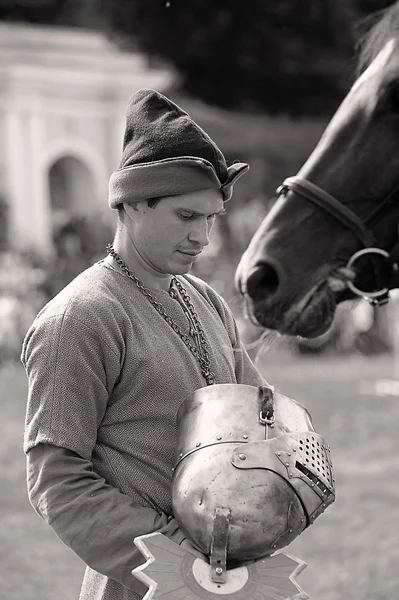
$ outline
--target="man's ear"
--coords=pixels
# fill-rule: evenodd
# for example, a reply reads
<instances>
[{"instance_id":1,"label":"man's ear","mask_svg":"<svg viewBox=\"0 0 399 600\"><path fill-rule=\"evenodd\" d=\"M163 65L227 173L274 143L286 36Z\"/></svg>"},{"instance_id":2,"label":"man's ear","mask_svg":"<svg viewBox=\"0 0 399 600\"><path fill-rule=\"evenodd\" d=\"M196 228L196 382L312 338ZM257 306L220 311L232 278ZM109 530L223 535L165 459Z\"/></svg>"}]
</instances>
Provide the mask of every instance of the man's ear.
<instances>
[{"instance_id":1,"label":"man's ear","mask_svg":"<svg viewBox=\"0 0 399 600\"><path fill-rule=\"evenodd\" d=\"M125 211L129 218L133 221L137 220L136 219L137 211L138 213L137 203L128 203L124 202L123 205Z\"/></svg>"}]
</instances>

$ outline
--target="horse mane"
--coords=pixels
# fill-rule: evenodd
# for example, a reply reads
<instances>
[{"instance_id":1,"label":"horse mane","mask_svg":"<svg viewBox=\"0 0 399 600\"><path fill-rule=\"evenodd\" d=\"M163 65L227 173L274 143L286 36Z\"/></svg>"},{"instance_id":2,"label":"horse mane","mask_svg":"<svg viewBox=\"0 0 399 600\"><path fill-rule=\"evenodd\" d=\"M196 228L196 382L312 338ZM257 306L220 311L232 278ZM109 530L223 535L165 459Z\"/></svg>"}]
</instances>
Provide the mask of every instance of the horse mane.
<instances>
[{"instance_id":1,"label":"horse mane","mask_svg":"<svg viewBox=\"0 0 399 600\"><path fill-rule=\"evenodd\" d=\"M358 28L362 33L357 45L358 57L358 63L355 76L359 77L364 70L368 67L389 39L394 38L399 38L399 0L392 5L384 9L376 11L364 19L359 23Z\"/></svg>"}]
</instances>

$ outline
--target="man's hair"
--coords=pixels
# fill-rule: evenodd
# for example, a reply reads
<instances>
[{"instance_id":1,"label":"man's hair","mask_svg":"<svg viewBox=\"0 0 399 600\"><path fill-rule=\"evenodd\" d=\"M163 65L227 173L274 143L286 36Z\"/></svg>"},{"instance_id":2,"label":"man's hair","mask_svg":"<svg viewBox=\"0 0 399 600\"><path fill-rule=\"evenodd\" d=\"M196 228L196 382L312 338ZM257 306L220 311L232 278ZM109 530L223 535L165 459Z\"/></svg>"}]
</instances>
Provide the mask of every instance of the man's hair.
<instances>
[{"instance_id":1,"label":"man's hair","mask_svg":"<svg viewBox=\"0 0 399 600\"><path fill-rule=\"evenodd\" d=\"M154 209L157 205L161 199L160 197L155 197L157 198L152 198L148 199L147 203L148 203L149 208L150 208Z\"/></svg>"},{"instance_id":2,"label":"man's hair","mask_svg":"<svg viewBox=\"0 0 399 600\"><path fill-rule=\"evenodd\" d=\"M162 198L158 197L156 198L151 198L147 200L148 207L154 209ZM125 213L124 205L121 203L116 206L117 211L119 219L123 219L124 211Z\"/></svg>"}]
</instances>

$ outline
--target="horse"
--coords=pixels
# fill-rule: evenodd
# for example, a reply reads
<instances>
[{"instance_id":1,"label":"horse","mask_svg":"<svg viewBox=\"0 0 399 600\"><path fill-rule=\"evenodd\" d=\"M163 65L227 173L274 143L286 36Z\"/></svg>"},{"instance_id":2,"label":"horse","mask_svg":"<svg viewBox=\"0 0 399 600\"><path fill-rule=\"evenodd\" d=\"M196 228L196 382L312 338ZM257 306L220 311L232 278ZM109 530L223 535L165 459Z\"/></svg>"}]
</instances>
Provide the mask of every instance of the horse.
<instances>
[{"instance_id":1,"label":"horse","mask_svg":"<svg viewBox=\"0 0 399 600\"><path fill-rule=\"evenodd\" d=\"M252 321L265 328L305 338L317 337L327 332L331 326L339 302L359 296L378 306L387 302L391 290L399 286L399 1L385 10L378 13L378 19L364 36L361 42L355 81L325 130L315 148L296 176L288 177L278 189L275 203L253 236L238 265L235 276L235 287L245 298Z\"/></svg>"}]
</instances>

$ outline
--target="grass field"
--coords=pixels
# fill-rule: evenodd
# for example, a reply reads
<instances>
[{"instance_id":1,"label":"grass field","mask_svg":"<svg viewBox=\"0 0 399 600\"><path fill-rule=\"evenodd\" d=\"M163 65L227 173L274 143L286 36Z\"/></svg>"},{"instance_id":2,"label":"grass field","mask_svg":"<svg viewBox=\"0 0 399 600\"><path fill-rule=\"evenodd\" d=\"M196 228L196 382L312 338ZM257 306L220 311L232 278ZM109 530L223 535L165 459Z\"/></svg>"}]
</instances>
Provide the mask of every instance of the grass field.
<instances>
[{"instance_id":1,"label":"grass field","mask_svg":"<svg viewBox=\"0 0 399 600\"><path fill-rule=\"evenodd\" d=\"M263 356L260 365L267 380L283 392L304 403L311 412L316 430L324 436L331 447L336 476L337 500L315 523L287 548L287 552L307 562L308 566L297 580L313 600L396 600L399 596L399 397L376 397L370 385L370 394L358 393L359 380L373 381L392 377L392 358L379 357L365 359L360 357L288 359L277 358L271 353ZM1 479L0 506L0 600L77 600L84 566L55 536L28 504L25 488L25 468L22 444L26 389L25 377L20 366L11 366L0 370L0 457Z\"/></svg>"}]
</instances>

